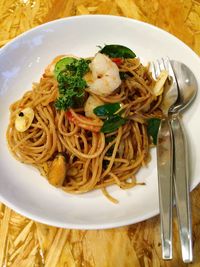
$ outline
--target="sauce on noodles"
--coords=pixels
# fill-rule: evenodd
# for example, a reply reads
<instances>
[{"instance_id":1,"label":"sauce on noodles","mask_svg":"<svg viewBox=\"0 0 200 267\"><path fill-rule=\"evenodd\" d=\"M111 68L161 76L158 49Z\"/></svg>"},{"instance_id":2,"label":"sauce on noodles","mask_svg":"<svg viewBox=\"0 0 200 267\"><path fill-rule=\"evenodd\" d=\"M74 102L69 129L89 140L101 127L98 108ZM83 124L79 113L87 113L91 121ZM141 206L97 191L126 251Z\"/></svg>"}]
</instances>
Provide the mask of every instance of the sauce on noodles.
<instances>
[{"instance_id":1,"label":"sauce on noodles","mask_svg":"<svg viewBox=\"0 0 200 267\"><path fill-rule=\"evenodd\" d=\"M73 61L73 57L61 56L55 58L45 71L38 83L33 83L32 89L24 94L22 98L11 105L10 110L10 120L7 132L7 139L10 150L16 159L23 163L34 165L50 183L61 188L67 192L75 194L84 193L96 189L101 189L104 195L114 202L118 201L109 195L106 189L109 185L115 184L124 189L131 188L137 184L135 175L140 168L148 163L150 159L149 149L153 140L147 135L147 128L148 120L154 118L160 119L163 115L160 106L163 95L163 89L154 91L157 82L153 79L148 66L143 66L138 58L134 56L112 58L101 51L93 57L88 59L77 59ZM80 60L85 64L79 70Z\"/></svg>"}]
</instances>

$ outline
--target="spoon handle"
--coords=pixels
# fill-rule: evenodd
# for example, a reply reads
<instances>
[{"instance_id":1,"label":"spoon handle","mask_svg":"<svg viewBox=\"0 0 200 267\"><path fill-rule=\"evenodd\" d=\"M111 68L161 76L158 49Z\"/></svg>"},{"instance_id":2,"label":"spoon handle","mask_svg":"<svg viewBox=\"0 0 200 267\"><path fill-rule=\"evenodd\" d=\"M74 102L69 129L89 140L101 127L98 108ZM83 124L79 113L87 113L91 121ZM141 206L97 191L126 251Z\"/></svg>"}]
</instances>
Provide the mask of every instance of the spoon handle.
<instances>
[{"instance_id":1,"label":"spoon handle","mask_svg":"<svg viewBox=\"0 0 200 267\"><path fill-rule=\"evenodd\" d=\"M183 261L187 263L192 262L193 257L192 248L192 235L191 216L190 203L189 188L188 161L188 157L187 144L183 126L182 125L179 115L176 114L172 117L171 124L173 134L174 144L174 178L175 196L177 211L179 227L182 255Z\"/></svg>"},{"instance_id":2,"label":"spoon handle","mask_svg":"<svg viewBox=\"0 0 200 267\"><path fill-rule=\"evenodd\" d=\"M172 186L173 164L173 150L172 141L173 141L170 123L169 123L168 119L162 119L161 122L158 134L157 143L157 160L158 178L159 200L160 212L161 230L162 252L162 257L167 260L172 259Z\"/></svg>"}]
</instances>

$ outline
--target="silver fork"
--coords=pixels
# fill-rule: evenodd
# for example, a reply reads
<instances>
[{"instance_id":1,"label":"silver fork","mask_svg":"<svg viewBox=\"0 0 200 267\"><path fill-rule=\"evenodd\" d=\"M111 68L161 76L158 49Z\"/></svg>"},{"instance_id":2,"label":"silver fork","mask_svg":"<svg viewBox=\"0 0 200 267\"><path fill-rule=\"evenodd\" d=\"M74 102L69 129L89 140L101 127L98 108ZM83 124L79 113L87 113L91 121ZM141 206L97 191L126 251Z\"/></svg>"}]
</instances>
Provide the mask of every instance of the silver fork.
<instances>
[{"instance_id":1,"label":"silver fork","mask_svg":"<svg viewBox=\"0 0 200 267\"><path fill-rule=\"evenodd\" d=\"M161 230L162 251L162 255L163 259L167 260L172 259L172 216L173 194L172 190L173 186L173 147L173 136L169 116L178 96L178 90L176 81L172 67L169 59L167 58L165 59L158 60L155 62L151 63L151 70L154 78L158 78L162 70L167 70L168 72L171 85L168 90L165 94L162 105L162 111L166 117L162 119L160 125L157 140L157 163L158 177L159 199L160 212Z\"/></svg>"}]
</instances>

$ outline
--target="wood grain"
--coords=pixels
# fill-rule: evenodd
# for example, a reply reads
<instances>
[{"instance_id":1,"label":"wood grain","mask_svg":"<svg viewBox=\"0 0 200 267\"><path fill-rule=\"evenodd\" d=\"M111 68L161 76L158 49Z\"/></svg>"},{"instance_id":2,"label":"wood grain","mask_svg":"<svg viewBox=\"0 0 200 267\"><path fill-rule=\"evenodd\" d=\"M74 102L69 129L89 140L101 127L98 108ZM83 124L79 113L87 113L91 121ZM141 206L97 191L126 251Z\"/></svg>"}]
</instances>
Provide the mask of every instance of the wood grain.
<instances>
[{"instance_id":1,"label":"wood grain","mask_svg":"<svg viewBox=\"0 0 200 267\"><path fill-rule=\"evenodd\" d=\"M22 267L41 266L63 267L61 266L78 267L160 267L181 267L185 266L200 267L200 187L198 186L192 193L193 235L194 260L193 264L184 264L181 259L177 222L176 217L173 222L173 250L174 252L172 261L163 261L161 257L160 229L158 216L146 221L133 225L116 229L93 231L83 231L64 229L60 229L34 222L14 212L0 203L0 266L18 266ZM148 0L95 0L91 1L87 0L11 0L0 0L0 46L2 46L19 34L42 23L59 18L73 15L90 14L110 14L129 17L144 21L153 24L170 32L175 35L191 47L194 51L200 55L200 0Z\"/></svg>"}]
</instances>

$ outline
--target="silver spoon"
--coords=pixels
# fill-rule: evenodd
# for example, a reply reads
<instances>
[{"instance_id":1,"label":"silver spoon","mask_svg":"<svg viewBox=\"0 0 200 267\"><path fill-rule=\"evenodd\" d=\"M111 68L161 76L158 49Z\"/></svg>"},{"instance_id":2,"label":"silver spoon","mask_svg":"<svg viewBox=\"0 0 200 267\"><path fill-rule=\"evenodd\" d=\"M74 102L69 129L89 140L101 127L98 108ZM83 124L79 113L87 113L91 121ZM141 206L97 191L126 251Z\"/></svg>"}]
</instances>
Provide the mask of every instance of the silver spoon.
<instances>
[{"instance_id":1,"label":"silver spoon","mask_svg":"<svg viewBox=\"0 0 200 267\"><path fill-rule=\"evenodd\" d=\"M196 79L193 73L187 66L182 63L174 61L171 61L173 67L177 82L178 86L178 98L176 102L170 112L172 117L171 122L172 131L173 135L174 151L175 156L174 159L174 180L175 196L179 226L181 244L182 256L184 262L192 262L193 257L192 248L192 227L191 222L190 199L189 194L190 190L189 185L188 160L188 153L186 137L185 133L184 128L181 121L180 112L184 111L191 103L195 98L197 93L198 87Z\"/></svg>"},{"instance_id":2,"label":"silver spoon","mask_svg":"<svg viewBox=\"0 0 200 267\"><path fill-rule=\"evenodd\" d=\"M178 113L182 111L188 107L196 97L198 89L198 85L195 77L192 71L184 64L183 63L171 60L171 62L174 72L176 76L176 80L178 84L179 89L178 96L176 103L174 105L173 109L171 109L173 113Z\"/></svg>"}]
</instances>

